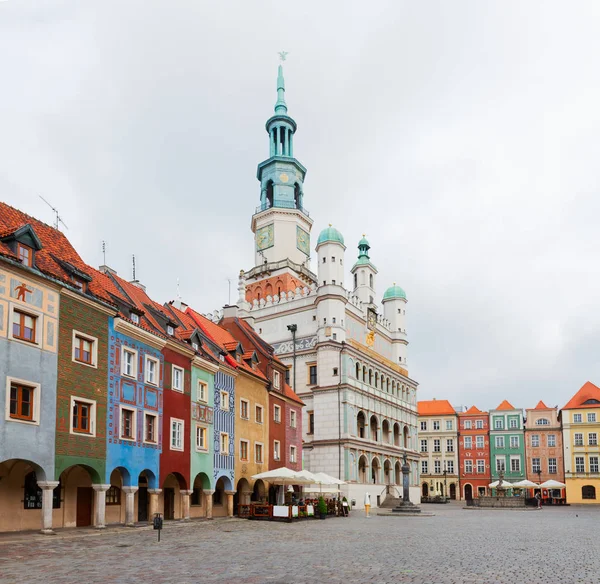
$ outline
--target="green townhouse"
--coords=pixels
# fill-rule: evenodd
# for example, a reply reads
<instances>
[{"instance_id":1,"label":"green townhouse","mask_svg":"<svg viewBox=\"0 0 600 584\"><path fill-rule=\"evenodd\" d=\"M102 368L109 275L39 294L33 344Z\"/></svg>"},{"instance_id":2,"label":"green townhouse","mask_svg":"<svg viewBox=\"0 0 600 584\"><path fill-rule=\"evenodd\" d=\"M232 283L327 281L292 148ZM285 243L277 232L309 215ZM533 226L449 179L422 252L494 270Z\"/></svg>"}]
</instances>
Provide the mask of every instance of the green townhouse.
<instances>
[{"instance_id":1,"label":"green townhouse","mask_svg":"<svg viewBox=\"0 0 600 584\"><path fill-rule=\"evenodd\" d=\"M526 479L525 456L525 446L523 420L523 410L514 408L506 399L495 409L489 411L490 423L490 446L492 481L500 479L500 473L503 473L503 479L511 483Z\"/></svg>"}]
</instances>

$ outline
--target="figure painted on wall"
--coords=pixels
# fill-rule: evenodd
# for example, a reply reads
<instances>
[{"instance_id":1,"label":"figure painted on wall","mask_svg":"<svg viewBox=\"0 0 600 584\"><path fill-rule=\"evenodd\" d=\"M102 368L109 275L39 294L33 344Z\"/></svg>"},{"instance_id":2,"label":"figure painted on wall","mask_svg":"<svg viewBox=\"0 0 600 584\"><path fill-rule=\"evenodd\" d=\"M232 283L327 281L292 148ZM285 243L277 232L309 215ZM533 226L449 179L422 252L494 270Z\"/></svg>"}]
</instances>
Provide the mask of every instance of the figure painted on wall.
<instances>
[{"instance_id":1,"label":"figure painted on wall","mask_svg":"<svg viewBox=\"0 0 600 584\"><path fill-rule=\"evenodd\" d=\"M27 293L31 293L34 291L27 288L26 284L23 283L16 287L15 288L15 292L17 292L17 300L22 300L20 301L26 302L26 295Z\"/></svg>"}]
</instances>

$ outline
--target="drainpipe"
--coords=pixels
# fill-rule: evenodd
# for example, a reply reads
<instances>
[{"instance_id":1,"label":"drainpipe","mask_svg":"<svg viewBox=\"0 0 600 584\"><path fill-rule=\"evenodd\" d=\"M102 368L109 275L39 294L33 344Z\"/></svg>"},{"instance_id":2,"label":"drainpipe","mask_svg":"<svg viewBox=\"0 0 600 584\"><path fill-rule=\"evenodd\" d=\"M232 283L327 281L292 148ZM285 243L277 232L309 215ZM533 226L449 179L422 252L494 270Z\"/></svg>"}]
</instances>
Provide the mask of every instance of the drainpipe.
<instances>
[{"instance_id":1,"label":"drainpipe","mask_svg":"<svg viewBox=\"0 0 600 584\"><path fill-rule=\"evenodd\" d=\"M339 377L337 394L338 402L338 478L343 481L341 474L341 461L342 457L341 452L341 397L340 399L342 376L342 355L344 351L345 347L345 341L340 342L342 346L339 355L339 364L338 373Z\"/></svg>"},{"instance_id":2,"label":"drainpipe","mask_svg":"<svg viewBox=\"0 0 600 584\"><path fill-rule=\"evenodd\" d=\"M292 333L293 347L293 390L296 394L296 340L297 324L291 324L287 326L288 330Z\"/></svg>"}]
</instances>

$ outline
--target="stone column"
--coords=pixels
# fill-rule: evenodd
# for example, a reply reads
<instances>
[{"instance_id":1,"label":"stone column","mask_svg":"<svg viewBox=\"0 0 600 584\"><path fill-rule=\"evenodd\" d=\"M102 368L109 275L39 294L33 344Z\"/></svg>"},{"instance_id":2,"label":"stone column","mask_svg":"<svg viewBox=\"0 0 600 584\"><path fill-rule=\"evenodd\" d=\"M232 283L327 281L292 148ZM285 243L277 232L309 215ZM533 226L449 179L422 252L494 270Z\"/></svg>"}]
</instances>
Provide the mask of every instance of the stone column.
<instances>
[{"instance_id":1,"label":"stone column","mask_svg":"<svg viewBox=\"0 0 600 584\"><path fill-rule=\"evenodd\" d=\"M93 484L92 487L94 490L94 506L95 510L94 517L94 526L98 529L103 529L107 526L105 525L106 497L106 491L112 486L109 484Z\"/></svg>"},{"instance_id":2,"label":"stone column","mask_svg":"<svg viewBox=\"0 0 600 584\"><path fill-rule=\"evenodd\" d=\"M41 533L50 535L54 534L52 523L53 505L53 490L59 485L59 481L38 481L39 488L42 489L42 528Z\"/></svg>"},{"instance_id":3,"label":"stone column","mask_svg":"<svg viewBox=\"0 0 600 584\"><path fill-rule=\"evenodd\" d=\"M150 496L149 503L149 521L152 522L156 513L159 513L158 506L158 497L162 491L162 489L148 489L147 491Z\"/></svg>"},{"instance_id":4,"label":"stone column","mask_svg":"<svg viewBox=\"0 0 600 584\"><path fill-rule=\"evenodd\" d=\"M203 492L205 496L206 508L206 519L213 519L213 495L216 490L204 490Z\"/></svg>"},{"instance_id":5,"label":"stone column","mask_svg":"<svg viewBox=\"0 0 600 584\"><path fill-rule=\"evenodd\" d=\"M227 497L227 516L229 517L233 517L233 498L236 492L237 491L224 491Z\"/></svg>"},{"instance_id":6,"label":"stone column","mask_svg":"<svg viewBox=\"0 0 600 584\"><path fill-rule=\"evenodd\" d=\"M193 492L192 490L181 490L180 493L181 493L182 515L182 521L190 521L190 497Z\"/></svg>"},{"instance_id":7,"label":"stone column","mask_svg":"<svg viewBox=\"0 0 600 584\"><path fill-rule=\"evenodd\" d=\"M121 489L126 495L125 518L125 526L134 526L135 524L134 512L135 508L135 494L138 490L138 486L125 486Z\"/></svg>"}]
</instances>

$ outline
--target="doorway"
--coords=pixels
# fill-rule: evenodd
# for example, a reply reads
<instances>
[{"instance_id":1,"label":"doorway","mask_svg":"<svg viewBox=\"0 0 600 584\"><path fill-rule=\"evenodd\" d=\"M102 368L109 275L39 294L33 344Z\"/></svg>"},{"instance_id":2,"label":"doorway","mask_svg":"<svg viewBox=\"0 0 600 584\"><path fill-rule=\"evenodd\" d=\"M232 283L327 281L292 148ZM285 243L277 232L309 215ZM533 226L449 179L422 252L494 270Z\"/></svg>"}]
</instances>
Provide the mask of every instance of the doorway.
<instances>
[{"instance_id":1,"label":"doorway","mask_svg":"<svg viewBox=\"0 0 600 584\"><path fill-rule=\"evenodd\" d=\"M464 490L464 494L465 498L467 501L472 499L473 498L472 487L470 484L466 484Z\"/></svg>"},{"instance_id":2,"label":"doorway","mask_svg":"<svg viewBox=\"0 0 600 584\"><path fill-rule=\"evenodd\" d=\"M76 527L86 527L92 525L92 511L93 489L90 487L78 487L77 490L76 513Z\"/></svg>"},{"instance_id":3,"label":"doorway","mask_svg":"<svg viewBox=\"0 0 600 584\"><path fill-rule=\"evenodd\" d=\"M144 487L139 487L138 494L138 522L148 522L148 492L147 487L143 486Z\"/></svg>"},{"instance_id":4,"label":"doorway","mask_svg":"<svg viewBox=\"0 0 600 584\"><path fill-rule=\"evenodd\" d=\"M164 520L173 520L175 517L175 492L174 488L163 488L164 498Z\"/></svg>"},{"instance_id":5,"label":"doorway","mask_svg":"<svg viewBox=\"0 0 600 584\"><path fill-rule=\"evenodd\" d=\"M456 487L455 483L451 483L450 486L449 491L450 495L450 499L455 500L456 498Z\"/></svg>"}]
</instances>

